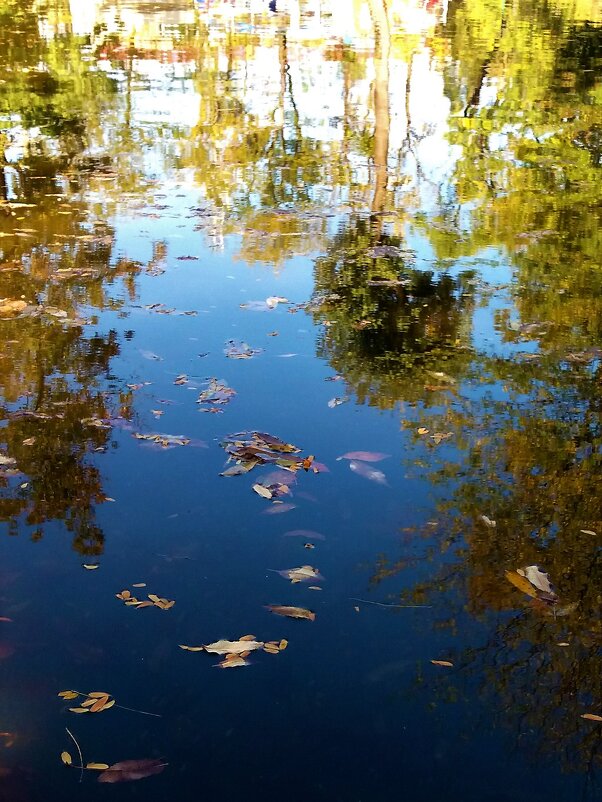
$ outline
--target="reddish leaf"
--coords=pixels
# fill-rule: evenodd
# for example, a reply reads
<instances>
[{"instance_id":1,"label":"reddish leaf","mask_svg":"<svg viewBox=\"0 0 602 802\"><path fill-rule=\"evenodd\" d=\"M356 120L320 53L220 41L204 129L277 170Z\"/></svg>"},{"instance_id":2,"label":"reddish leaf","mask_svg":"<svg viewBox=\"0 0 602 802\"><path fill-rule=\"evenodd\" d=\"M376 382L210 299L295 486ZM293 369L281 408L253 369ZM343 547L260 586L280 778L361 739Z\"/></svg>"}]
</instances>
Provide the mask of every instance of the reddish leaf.
<instances>
[{"instance_id":1,"label":"reddish leaf","mask_svg":"<svg viewBox=\"0 0 602 802\"><path fill-rule=\"evenodd\" d=\"M168 764L160 759L143 759L139 760L130 760L122 761L112 765L98 776L98 782L107 783L114 783L138 780L161 773Z\"/></svg>"}]
</instances>

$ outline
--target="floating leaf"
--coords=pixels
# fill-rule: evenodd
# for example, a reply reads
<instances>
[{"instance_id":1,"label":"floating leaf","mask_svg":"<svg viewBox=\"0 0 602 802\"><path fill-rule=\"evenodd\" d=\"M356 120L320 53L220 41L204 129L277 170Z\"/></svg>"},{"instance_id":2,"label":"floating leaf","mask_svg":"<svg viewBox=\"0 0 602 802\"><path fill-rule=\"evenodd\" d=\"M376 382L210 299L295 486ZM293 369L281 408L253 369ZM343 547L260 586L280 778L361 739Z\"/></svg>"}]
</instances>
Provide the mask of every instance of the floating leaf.
<instances>
[{"instance_id":1,"label":"floating leaf","mask_svg":"<svg viewBox=\"0 0 602 802\"><path fill-rule=\"evenodd\" d=\"M202 646L191 646L180 644L179 643L179 648L192 652L197 652L204 651L206 647Z\"/></svg>"},{"instance_id":2,"label":"floating leaf","mask_svg":"<svg viewBox=\"0 0 602 802\"><path fill-rule=\"evenodd\" d=\"M146 583L142 582L140 583L135 583L131 586L133 587L138 588L146 587Z\"/></svg>"},{"instance_id":3,"label":"floating leaf","mask_svg":"<svg viewBox=\"0 0 602 802\"><path fill-rule=\"evenodd\" d=\"M91 770L98 770L103 771L109 768L109 765L105 763L87 763L85 767L86 769Z\"/></svg>"},{"instance_id":4,"label":"floating leaf","mask_svg":"<svg viewBox=\"0 0 602 802\"><path fill-rule=\"evenodd\" d=\"M98 564L87 564L83 563L82 567L87 570L95 570L99 568L101 566Z\"/></svg>"},{"instance_id":5,"label":"floating leaf","mask_svg":"<svg viewBox=\"0 0 602 802\"><path fill-rule=\"evenodd\" d=\"M243 652L248 651L252 651L263 648L264 643L254 640L244 640L230 641L222 639L213 643L204 645L205 652L225 655L230 654L239 655Z\"/></svg>"},{"instance_id":6,"label":"floating leaf","mask_svg":"<svg viewBox=\"0 0 602 802\"><path fill-rule=\"evenodd\" d=\"M282 639L279 643L278 645L278 649L281 651L285 650L286 649L288 645L288 641L286 639Z\"/></svg>"},{"instance_id":7,"label":"floating leaf","mask_svg":"<svg viewBox=\"0 0 602 802\"><path fill-rule=\"evenodd\" d=\"M61 754L61 759L63 763L63 764L68 765L66 766L72 765L72 758L71 756L68 752L64 751Z\"/></svg>"},{"instance_id":8,"label":"floating leaf","mask_svg":"<svg viewBox=\"0 0 602 802\"><path fill-rule=\"evenodd\" d=\"M453 667L454 664L452 662L444 660L431 660L430 662L434 665L445 667Z\"/></svg>"},{"instance_id":9,"label":"floating leaf","mask_svg":"<svg viewBox=\"0 0 602 802\"><path fill-rule=\"evenodd\" d=\"M260 484L255 483L252 488L257 494L266 499L272 499L273 495L272 491L268 488Z\"/></svg>"},{"instance_id":10,"label":"floating leaf","mask_svg":"<svg viewBox=\"0 0 602 802\"><path fill-rule=\"evenodd\" d=\"M602 716L596 714L586 713L580 716L581 718L597 722L602 722Z\"/></svg>"},{"instance_id":11,"label":"floating leaf","mask_svg":"<svg viewBox=\"0 0 602 802\"><path fill-rule=\"evenodd\" d=\"M505 574L506 579L522 592L533 598L537 598L538 596L537 592L528 580L514 571L506 571Z\"/></svg>"},{"instance_id":12,"label":"floating leaf","mask_svg":"<svg viewBox=\"0 0 602 802\"><path fill-rule=\"evenodd\" d=\"M593 536L597 536L597 534L595 531L586 529L581 529L580 532L585 534Z\"/></svg>"},{"instance_id":13,"label":"floating leaf","mask_svg":"<svg viewBox=\"0 0 602 802\"><path fill-rule=\"evenodd\" d=\"M419 435L425 435L429 433L429 429L424 427L420 427L417 431Z\"/></svg>"},{"instance_id":14,"label":"floating leaf","mask_svg":"<svg viewBox=\"0 0 602 802\"><path fill-rule=\"evenodd\" d=\"M243 656L234 654L227 654L225 659L216 664L217 667L224 668L228 668L241 667L250 665L249 661L245 660Z\"/></svg>"},{"instance_id":15,"label":"floating leaf","mask_svg":"<svg viewBox=\"0 0 602 802\"><path fill-rule=\"evenodd\" d=\"M526 578L536 589L552 596L556 597L549 580L548 574L545 573L540 570L537 565L533 565L517 569L517 573L521 576Z\"/></svg>"},{"instance_id":16,"label":"floating leaf","mask_svg":"<svg viewBox=\"0 0 602 802\"><path fill-rule=\"evenodd\" d=\"M306 565L298 568L286 569L277 572L285 578L289 579L294 583L316 580L324 580L323 576L319 573L318 569L311 567L313 566Z\"/></svg>"},{"instance_id":17,"label":"floating leaf","mask_svg":"<svg viewBox=\"0 0 602 802\"><path fill-rule=\"evenodd\" d=\"M112 765L98 776L98 781L104 783L113 783L138 780L161 773L168 764L160 759L144 759L140 760L129 760L120 762Z\"/></svg>"},{"instance_id":18,"label":"floating leaf","mask_svg":"<svg viewBox=\"0 0 602 802\"><path fill-rule=\"evenodd\" d=\"M267 605L266 608L271 612L277 615L298 619L306 619L312 621L314 621L316 617L315 613L307 609L301 607L291 606Z\"/></svg>"},{"instance_id":19,"label":"floating leaf","mask_svg":"<svg viewBox=\"0 0 602 802\"><path fill-rule=\"evenodd\" d=\"M66 700L70 700L78 697L79 695L78 693L70 690L66 690L68 691L63 691L58 694L58 696Z\"/></svg>"},{"instance_id":20,"label":"floating leaf","mask_svg":"<svg viewBox=\"0 0 602 802\"><path fill-rule=\"evenodd\" d=\"M350 396L344 396L342 397L334 397L328 401L328 408L334 408L350 401Z\"/></svg>"},{"instance_id":21,"label":"floating leaf","mask_svg":"<svg viewBox=\"0 0 602 802\"><path fill-rule=\"evenodd\" d=\"M480 515L480 520L489 528L495 528L497 524L495 520L490 519L488 516L484 515Z\"/></svg>"},{"instance_id":22,"label":"floating leaf","mask_svg":"<svg viewBox=\"0 0 602 802\"><path fill-rule=\"evenodd\" d=\"M70 712L77 713L77 714L86 713L90 712L89 708L84 707L82 706L83 707L69 708Z\"/></svg>"},{"instance_id":23,"label":"floating leaf","mask_svg":"<svg viewBox=\"0 0 602 802\"><path fill-rule=\"evenodd\" d=\"M348 460L359 460L365 462L369 462L373 463L381 461L391 456L391 455L381 452L359 451L352 451L344 454L337 458L337 460L347 459Z\"/></svg>"}]
</instances>

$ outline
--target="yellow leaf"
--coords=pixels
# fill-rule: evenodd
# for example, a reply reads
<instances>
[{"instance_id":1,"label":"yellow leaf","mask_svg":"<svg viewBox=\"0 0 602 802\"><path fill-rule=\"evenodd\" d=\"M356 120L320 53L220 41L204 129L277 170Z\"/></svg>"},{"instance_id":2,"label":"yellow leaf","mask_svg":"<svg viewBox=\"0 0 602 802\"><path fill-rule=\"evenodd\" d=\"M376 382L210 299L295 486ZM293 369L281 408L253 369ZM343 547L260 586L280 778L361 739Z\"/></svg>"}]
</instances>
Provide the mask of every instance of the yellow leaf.
<instances>
[{"instance_id":1,"label":"yellow leaf","mask_svg":"<svg viewBox=\"0 0 602 802\"><path fill-rule=\"evenodd\" d=\"M61 758L62 762L66 765L71 765L72 763L72 758L71 756L68 752L64 751L61 754Z\"/></svg>"},{"instance_id":2,"label":"yellow leaf","mask_svg":"<svg viewBox=\"0 0 602 802\"><path fill-rule=\"evenodd\" d=\"M417 431L419 435L424 435L428 433L429 431L428 429L424 427L420 427Z\"/></svg>"},{"instance_id":3,"label":"yellow leaf","mask_svg":"<svg viewBox=\"0 0 602 802\"><path fill-rule=\"evenodd\" d=\"M88 713L89 709L85 707L77 707L75 708L69 708L70 712L77 713Z\"/></svg>"},{"instance_id":4,"label":"yellow leaf","mask_svg":"<svg viewBox=\"0 0 602 802\"><path fill-rule=\"evenodd\" d=\"M533 598L537 598L538 596L537 592L531 583L524 577L513 571L506 571L505 574L506 579L510 582L517 588L526 594Z\"/></svg>"},{"instance_id":5,"label":"yellow leaf","mask_svg":"<svg viewBox=\"0 0 602 802\"><path fill-rule=\"evenodd\" d=\"M454 664L452 662L443 660L431 660L430 662L434 665L446 667L453 667Z\"/></svg>"},{"instance_id":6,"label":"yellow leaf","mask_svg":"<svg viewBox=\"0 0 602 802\"><path fill-rule=\"evenodd\" d=\"M91 770L96 770L103 771L108 769L109 765L105 763L87 763L85 767L86 769Z\"/></svg>"},{"instance_id":7,"label":"yellow leaf","mask_svg":"<svg viewBox=\"0 0 602 802\"><path fill-rule=\"evenodd\" d=\"M160 601L160 597L159 597L155 594L148 594L148 599L155 603L155 604Z\"/></svg>"},{"instance_id":8,"label":"yellow leaf","mask_svg":"<svg viewBox=\"0 0 602 802\"><path fill-rule=\"evenodd\" d=\"M67 691L63 691L58 694L58 696L64 699L68 700L76 698L80 695L74 691L68 690Z\"/></svg>"},{"instance_id":9,"label":"yellow leaf","mask_svg":"<svg viewBox=\"0 0 602 802\"><path fill-rule=\"evenodd\" d=\"M581 718L597 722L602 722L602 716L594 714L588 713L581 715Z\"/></svg>"},{"instance_id":10,"label":"yellow leaf","mask_svg":"<svg viewBox=\"0 0 602 802\"><path fill-rule=\"evenodd\" d=\"M106 692L91 692L87 694L88 698L92 698L96 699L106 697L108 698L111 695Z\"/></svg>"},{"instance_id":11,"label":"yellow leaf","mask_svg":"<svg viewBox=\"0 0 602 802\"><path fill-rule=\"evenodd\" d=\"M94 570L99 568L100 567L99 564L83 564L83 568L87 569L88 570Z\"/></svg>"},{"instance_id":12,"label":"yellow leaf","mask_svg":"<svg viewBox=\"0 0 602 802\"><path fill-rule=\"evenodd\" d=\"M288 641L286 639L282 639L279 643L278 645L278 649L281 651L285 650L286 649L288 645Z\"/></svg>"},{"instance_id":13,"label":"yellow leaf","mask_svg":"<svg viewBox=\"0 0 602 802\"><path fill-rule=\"evenodd\" d=\"M252 641L256 639L256 636L254 635L248 634L250 635L245 635L238 639L241 641Z\"/></svg>"}]
</instances>

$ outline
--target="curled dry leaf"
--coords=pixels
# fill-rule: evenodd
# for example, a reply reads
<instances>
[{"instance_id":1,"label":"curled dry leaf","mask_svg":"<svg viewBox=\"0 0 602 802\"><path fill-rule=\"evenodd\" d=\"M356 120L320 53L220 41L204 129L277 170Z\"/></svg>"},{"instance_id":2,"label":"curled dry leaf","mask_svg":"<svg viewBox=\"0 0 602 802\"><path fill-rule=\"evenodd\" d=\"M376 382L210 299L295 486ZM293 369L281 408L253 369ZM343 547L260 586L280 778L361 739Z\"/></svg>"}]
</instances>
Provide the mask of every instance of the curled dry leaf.
<instances>
[{"instance_id":1,"label":"curled dry leaf","mask_svg":"<svg viewBox=\"0 0 602 802\"><path fill-rule=\"evenodd\" d=\"M307 565L298 568L286 569L277 572L283 577L291 580L291 582L296 583L305 581L320 580L324 579L317 569L311 566Z\"/></svg>"},{"instance_id":2,"label":"curled dry leaf","mask_svg":"<svg viewBox=\"0 0 602 802\"><path fill-rule=\"evenodd\" d=\"M454 664L450 661L442 660L431 660L430 662L434 665L445 667L453 667Z\"/></svg>"},{"instance_id":3,"label":"curled dry leaf","mask_svg":"<svg viewBox=\"0 0 602 802\"><path fill-rule=\"evenodd\" d=\"M517 573L521 576L526 578L536 589L544 593L549 594L554 597L556 596L550 583L548 574L541 571L536 564L517 569Z\"/></svg>"},{"instance_id":4,"label":"curled dry leaf","mask_svg":"<svg viewBox=\"0 0 602 802\"><path fill-rule=\"evenodd\" d=\"M254 640L247 640L240 639L236 641L230 641L222 639L210 644L204 645L204 650L209 653L224 655L232 654L233 655L239 655L246 651L252 651L264 648L264 643Z\"/></svg>"},{"instance_id":5,"label":"curled dry leaf","mask_svg":"<svg viewBox=\"0 0 602 802\"><path fill-rule=\"evenodd\" d=\"M140 760L132 760L122 761L112 765L98 776L98 781L102 783L113 783L138 780L161 773L168 764L162 760L158 759L144 759Z\"/></svg>"},{"instance_id":6,"label":"curled dry leaf","mask_svg":"<svg viewBox=\"0 0 602 802\"><path fill-rule=\"evenodd\" d=\"M266 609L277 615L298 619L304 619L314 621L316 617L315 613L305 608L293 606L266 605Z\"/></svg>"}]
</instances>

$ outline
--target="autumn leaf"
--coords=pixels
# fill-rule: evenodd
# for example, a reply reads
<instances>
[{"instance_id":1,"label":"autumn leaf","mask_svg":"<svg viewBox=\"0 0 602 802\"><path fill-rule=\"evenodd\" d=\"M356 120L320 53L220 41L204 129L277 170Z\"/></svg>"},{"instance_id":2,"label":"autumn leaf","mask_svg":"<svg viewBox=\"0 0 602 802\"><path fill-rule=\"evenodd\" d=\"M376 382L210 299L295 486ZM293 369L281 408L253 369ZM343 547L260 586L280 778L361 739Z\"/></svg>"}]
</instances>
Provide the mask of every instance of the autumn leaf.
<instances>
[{"instance_id":1,"label":"autumn leaf","mask_svg":"<svg viewBox=\"0 0 602 802\"><path fill-rule=\"evenodd\" d=\"M179 643L179 648L192 652L197 652L204 651L206 647L202 646L191 646L180 644Z\"/></svg>"},{"instance_id":2,"label":"autumn leaf","mask_svg":"<svg viewBox=\"0 0 602 802\"><path fill-rule=\"evenodd\" d=\"M264 643L254 640L244 640L230 641L222 639L213 643L204 645L205 652L223 655L230 654L239 655L243 652L248 651L252 651L263 648Z\"/></svg>"},{"instance_id":3,"label":"autumn leaf","mask_svg":"<svg viewBox=\"0 0 602 802\"><path fill-rule=\"evenodd\" d=\"M84 564L86 563L82 564L82 567L87 570L95 570L99 568L101 566L98 564Z\"/></svg>"},{"instance_id":4,"label":"autumn leaf","mask_svg":"<svg viewBox=\"0 0 602 802\"><path fill-rule=\"evenodd\" d=\"M315 613L307 609L301 607L291 606L266 605L266 609L277 615L298 619L306 619L312 621L314 621L316 617Z\"/></svg>"},{"instance_id":5,"label":"autumn leaf","mask_svg":"<svg viewBox=\"0 0 602 802\"><path fill-rule=\"evenodd\" d=\"M257 494L266 499L272 499L273 495L272 491L268 488L262 485L257 483L252 486L252 488Z\"/></svg>"},{"instance_id":6,"label":"autumn leaf","mask_svg":"<svg viewBox=\"0 0 602 802\"><path fill-rule=\"evenodd\" d=\"M86 764L85 768L89 770L97 770L101 771L105 770L109 768L109 765L105 763L95 763L91 762Z\"/></svg>"},{"instance_id":7,"label":"autumn leaf","mask_svg":"<svg viewBox=\"0 0 602 802\"><path fill-rule=\"evenodd\" d=\"M246 660L243 656L234 654L227 654L225 659L216 664L216 667L224 668L228 668L241 667L250 665L250 662Z\"/></svg>"},{"instance_id":8,"label":"autumn leaf","mask_svg":"<svg viewBox=\"0 0 602 802\"><path fill-rule=\"evenodd\" d=\"M68 752L64 751L61 754L61 759L63 763L63 764L68 765L66 766L72 765L72 758L71 756Z\"/></svg>"},{"instance_id":9,"label":"autumn leaf","mask_svg":"<svg viewBox=\"0 0 602 802\"><path fill-rule=\"evenodd\" d=\"M537 565L533 565L517 569L517 573L528 580L537 590L556 598L556 594L554 592L550 583L548 575L540 570Z\"/></svg>"},{"instance_id":10,"label":"autumn leaf","mask_svg":"<svg viewBox=\"0 0 602 802\"><path fill-rule=\"evenodd\" d=\"M430 662L434 665L445 667L453 667L454 664L452 662L443 660L431 660Z\"/></svg>"},{"instance_id":11,"label":"autumn leaf","mask_svg":"<svg viewBox=\"0 0 602 802\"><path fill-rule=\"evenodd\" d=\"M538 595L535 589L528 580L514 571L506 571L505 574L506 579L522 592L533 598L537 598Z\"/></svg>"},{"instance_id":12,"label":"autumn leaf","mask_svg":"<svg viewBox=\"0 0 602 802\"><path fill-rule=\"evenodd\" d=\"M298 568L286 569L277 572L283 577L289 579L294 583L316 580L323 580L323 577L316 568L306 565Z\"/></svg>"},{"instance_id":13,"label":"autumn leaf","mask_svg":"<svg viewBox=\"0 0 602 802\"><path fill-rule=\"evenodd\" d=\"M89 708L83 707L72 708L69 708L70 712L77 713L77 714L86 713L90 712Z\"/></svg>"},{"instance_id":14,"label":"autumn leaf","mask_svg":"<svg viewBox=\"0 0 602 802\"><path fill-rule=\"evenodd\" d=\"M584 719L589 720L596 722L602 722L602 716L596 714L586 713L579 716Z\"/></svg>"},{"instance_id":15,"label":"autumn leaf","mask_svg":"<svg viewBox=\"0 0 602 802\"><path fill-rule=\"evenodd\" d=\"M71 690L67 690L59 693L58 696L66 700L70 700L78 697L79 695L78 693Z\"/></svg>"},{"instance_id":16,"label":"autumn leaf","mask_svg":"<svg viewBox=\"0 0 602 802\"><path fill-rule=\"evenodd\" d=\"M168 764L160 759L143 759L141 760L128 760L113 764L99 775L98 782L105 783L113 783L138 780L161 773Z\"/></svg>"}]
</instances>

